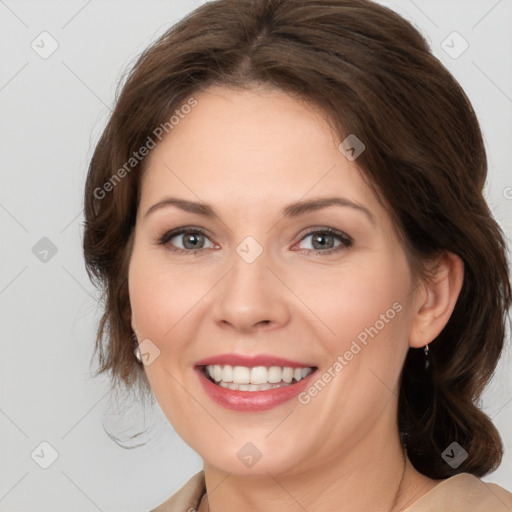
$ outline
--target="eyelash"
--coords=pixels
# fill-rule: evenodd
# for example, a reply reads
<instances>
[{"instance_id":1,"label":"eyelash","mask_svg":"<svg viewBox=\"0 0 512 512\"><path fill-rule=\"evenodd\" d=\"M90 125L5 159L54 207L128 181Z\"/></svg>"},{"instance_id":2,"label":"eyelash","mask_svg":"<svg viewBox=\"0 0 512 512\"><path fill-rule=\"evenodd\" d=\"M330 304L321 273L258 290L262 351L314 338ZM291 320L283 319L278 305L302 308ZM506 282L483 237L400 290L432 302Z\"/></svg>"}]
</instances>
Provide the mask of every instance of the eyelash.
<instances>
[{"instance_id":1,"label":"eyelash","mask_svg":"<svg viewBox=\"0 0 512 512\"><path fill-rule=\"evenodd\" d=\"M350 248L353 244L352 238L342 232L340 232L331 228L317 228L304 234L300 241L311 235L318 234L326 234L336 238L341 242L337 247L322 251L311 249L297 249L298 253L305 254L326 255L334 253L344 249ZM173 238L182 234L188 234L201 235L209 238L207 234L203 230L196 228L187 228L185 227L167 232L157 240L157 244L165 246ZM195 256L199 256L209 248L189 249L183 249L169 246L169 249L176 254L191 254Z\"/></svg>"}]
</instances>

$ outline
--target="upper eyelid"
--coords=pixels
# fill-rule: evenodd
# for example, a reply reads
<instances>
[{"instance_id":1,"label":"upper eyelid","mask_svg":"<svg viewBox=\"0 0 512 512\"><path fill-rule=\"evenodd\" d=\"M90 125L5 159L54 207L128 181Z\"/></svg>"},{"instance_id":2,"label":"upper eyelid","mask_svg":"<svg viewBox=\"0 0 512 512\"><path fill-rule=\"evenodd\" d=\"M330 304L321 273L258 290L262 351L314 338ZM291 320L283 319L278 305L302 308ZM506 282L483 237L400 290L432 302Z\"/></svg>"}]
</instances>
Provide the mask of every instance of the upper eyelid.
<instances>
[{"instance_id":1,"label":"upper eyelid","mask_svg":"<svg viewBox=\"0 0 512 512\"><path fill-rule=\"evenodd\" d=\"M186 227L180 228L173 229L166 231L160 236L156 239L160 242L167 240L162 243L168 243L173 238L189 233L193 233L203 235L207 238L214 244L217 244L208 233L209 232L205 230L200 228L191 228Z\"/></svg>"},{"instance_id":2,"label":"upper eyelid","mask_svg":"<svg viewBox=\"0 0 512 512\"><path fill-rule=\"evenodd\" d=\"M306 231L296 236L300 237L296 243L300 242L307 237L317 233L327 233L332 236L337 237L345 243L348 242L353 243L353 238L343 231L333 228L325 226L317 226L315 227L307 228ZM191 227L183 226L185 227L172 229L167 231L157 239L160 240L167 239L165 243L168 243L172 238L189 233L197 233L206 236L214 245L218 245L204 228ZM199 248L198 250L203 250L206 248ZM194 249L190 249L191 253ZM321 252L327 252L326 250Z\"/></svg>"}]
</instances>

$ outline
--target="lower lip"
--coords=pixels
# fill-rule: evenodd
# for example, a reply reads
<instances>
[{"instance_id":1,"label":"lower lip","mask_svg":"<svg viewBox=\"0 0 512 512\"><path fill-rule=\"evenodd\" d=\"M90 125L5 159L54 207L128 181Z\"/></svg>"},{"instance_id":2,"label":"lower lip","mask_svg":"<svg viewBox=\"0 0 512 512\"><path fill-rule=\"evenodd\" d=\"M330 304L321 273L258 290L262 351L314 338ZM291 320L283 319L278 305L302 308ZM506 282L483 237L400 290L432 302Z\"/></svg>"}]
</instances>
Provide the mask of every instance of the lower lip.
<instances>
[{"instance_id":1,"label":"lower lip","mask_svg":"<svg viewBox=\"0 0 512 512\"><path fill-rule=\"evenodd\" d=\"M263 391L247 391L231 390L228 388L224 388L210 381L204 374L200 368L196 368L202 385L206 392L213 401L227 409L252 412L269 410L296 397L306 388L311 377L317 370L312 371L308 376L293 384Z\"/></svg>"}]
</instances>

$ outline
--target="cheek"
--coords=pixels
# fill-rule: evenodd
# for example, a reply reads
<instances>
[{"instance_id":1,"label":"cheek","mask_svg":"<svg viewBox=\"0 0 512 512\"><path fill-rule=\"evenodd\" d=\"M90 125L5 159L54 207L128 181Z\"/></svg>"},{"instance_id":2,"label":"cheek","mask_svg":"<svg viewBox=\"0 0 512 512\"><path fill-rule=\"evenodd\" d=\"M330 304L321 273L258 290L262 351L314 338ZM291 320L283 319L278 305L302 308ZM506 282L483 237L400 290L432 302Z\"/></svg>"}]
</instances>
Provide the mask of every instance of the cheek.
<instances>
[{"instance_id":1,"label":"cheek","mask_svg":"<svg viewBox=\"0 0 512 512\"><path fill-rule=\"evenodd\" d=\"M185 324L180 325L180 320L184 318L198 300L208 290L201 291L201 282L196 275L192 280L190 274L187 270L178 270L162 263L160 254L135 250L130 263L129 276L129 289L132 314L140 334L151 339L158 345L165 339L173 338L173 331Z\"/></svg>"},{"instance_id":2,"label":"cheek","mask_svg":"<svg viewBox=\"0 0 512 512\"><path fill-rule=\"evenodd\" d=\"M385 257L377 262L362 261L357 265L350 265L350 271L337 273L331 281L329 288L323 290L323 296L318 290L314 298L310 296L311 304L319 305L319 316L334 334L324 327L321 339L325 353L324 370L334 374L332 392L323 396L324 405L330 410L340 408L362 418L372 418L377 417L398 385L404 358L408 347L408 333L410 329L410 311L408 299L410 283L405 264L398 256L394 259ZM353 421L345 418L347 422Z\"/></svg>"},{"instance_id":3,"label":"cheek","mask_svg":"<svg viewBox=\"0 0 512 512\"><path fill-rule=\"evenodd\" d=\"M168 301L172 300L170 294L163 294L163 291L166 287L165 279L157 279L155 273L151 272L143 262L135 256L132 260L129 272L129 288L130 302L132 313L132 317L137 329L139 338L149 338L156 342L161 337L157 335L164 328L165 320L163 313Z\"/></svg>"},{"instance_id":4,"label":"cheek","mask_svg":"<svg viewBox=\"0 0 512 512\"><path fill-rule=\"evenodd\" d=\"M198 292L190 283L190 275L185 272L178 272L163 265L159 256L153 251L148 251L134 246L128 274L130 301L133 321L136 326L139 341L148 339L158 347L160 353L153 363L144 367L149 383L158 402L162 407L169 421L182 432L187 433L191 428L189 417L179 412L185 409L188 395L184 395L183 390L179 383L184 382L185 378L183 372L187 367L187 342L193 334L187 331L187 314L198 300ZM186 439L186 435L181 436Z\"/></svg>"},{"instance_id":5,"label":"cheek","mask_svg":"<svg viewBox=\"0 0 512 512\"><path fill-rule=\"evenodd\" d=\"M406 302L410 285L408 272L403 272L402 261L396 263L389 259L383 258L381 262L364 261L328 275L324 284L316 278L302 281L300 295L316 316L322 320L320 327L323 333L322 338L330 354L337 355L349 349L352 341L358 339L364 347L364 342L378 338L381 346L389 348L389 343L397 343L407 338L406 328L407 324Z\"/></svg>"}]
</instances>

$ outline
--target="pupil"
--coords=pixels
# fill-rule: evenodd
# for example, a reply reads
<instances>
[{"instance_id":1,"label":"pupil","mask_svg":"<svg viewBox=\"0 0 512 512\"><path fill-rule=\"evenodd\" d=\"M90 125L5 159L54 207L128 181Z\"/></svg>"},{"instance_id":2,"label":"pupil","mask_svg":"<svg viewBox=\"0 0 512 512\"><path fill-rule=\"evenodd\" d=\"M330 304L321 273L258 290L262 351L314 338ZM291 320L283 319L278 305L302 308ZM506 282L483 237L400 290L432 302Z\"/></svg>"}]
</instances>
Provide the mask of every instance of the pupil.
<instances>
[{"instance_id":1,"label":"pupil","mask_svg":"<svg viewBox=\"0 0 512 512\"><path fill-rule=\"evenodd\" d=\"M198 242L198 235L194 234L192 234L185 237L185 241L184 243L185 247L195 249L193 248L197 248ZM195 240L190 247L187 247L187 243L192 239L193 240Z\"/></svg>"},{"instance_id":2,"label":"pupil","mask_svg":"<svg viewBox=\"0 0 512 512\"><path fill-rule=\"evenodd\" d=\"M332 238L331 235L326 235L328 236L322 235L317 235L313 240L313 244L314 244L320 240L328 238ZM320 248L326 246L326 244L320 242Z\"/></svg>"}]
</instances>

